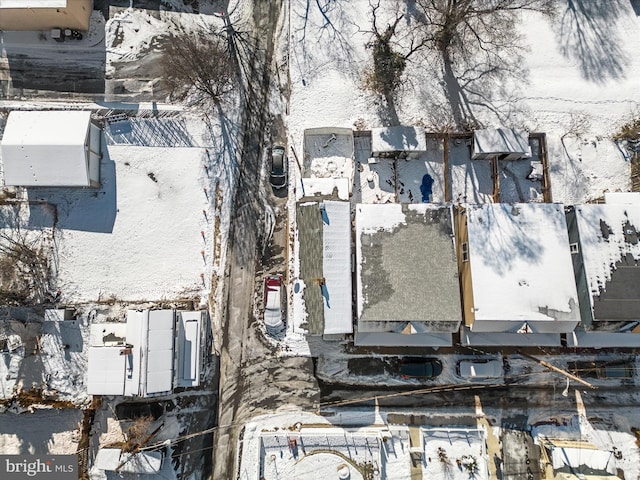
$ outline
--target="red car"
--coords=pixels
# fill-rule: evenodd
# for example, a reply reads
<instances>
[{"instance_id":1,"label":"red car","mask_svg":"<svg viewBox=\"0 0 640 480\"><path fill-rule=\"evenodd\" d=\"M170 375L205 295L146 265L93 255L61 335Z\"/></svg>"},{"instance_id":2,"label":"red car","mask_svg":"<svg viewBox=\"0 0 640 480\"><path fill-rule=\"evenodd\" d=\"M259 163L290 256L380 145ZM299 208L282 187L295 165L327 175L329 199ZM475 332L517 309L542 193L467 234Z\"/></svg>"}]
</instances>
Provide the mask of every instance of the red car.
<instances>
[{"instance_id":1,"label":"red car","mask_svg":"<svg viewBox=\"0 0 640 480\"><path fill-rule=\"evenodd\" d=\"M276 333L281 332L284 326L283 303L284 298L282 277L279 275L269 275L265 277L264 286L264 321L266 328L269 333Z\"/></svg>"}]
</instances>

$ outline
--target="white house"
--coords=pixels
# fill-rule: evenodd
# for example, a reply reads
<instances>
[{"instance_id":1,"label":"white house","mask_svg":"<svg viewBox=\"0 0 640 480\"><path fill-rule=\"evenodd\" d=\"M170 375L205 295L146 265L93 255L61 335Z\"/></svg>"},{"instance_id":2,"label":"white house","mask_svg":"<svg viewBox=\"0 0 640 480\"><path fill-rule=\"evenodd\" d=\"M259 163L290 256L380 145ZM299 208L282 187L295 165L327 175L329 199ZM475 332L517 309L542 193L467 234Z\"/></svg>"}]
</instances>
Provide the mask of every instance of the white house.
<instances>
[{"instance_id":1,"label":"white house","mask_svg":"<svg viewBox=\"0 0 640 480\"><path fill-rule=\"evenodd\" d=\"M456 219L457 246L462 285L465 325L462 343L499 342L499 333L504 335L502 344L518 345L559 343L559 334L572 332L581 319L563 205L530 203L525 204L498 204L468 205L457 210Z\"/></svg>"},{"instance_id":2,"label":"white house","mask_svg":"<svg viewBox=\"0 0 640 480\"><path fill-rule=\"evenodd\" d=\"M89 31L90 19L93 6L91 0L0 0L0 30L19 30L30 31L47 30L55 28L61 28L85 31Z\"/></svg>"},{"instance_id":3,"label":"white house","mask_svg":"<svg viewBox=\"0 0 640 480\"><path fill-rule=\"evenodd\" d=\"M473 136L473 142L472 159L489 159L497 157L501 160L515 160L532 157L532 152L529 143L529 136L527 131L503 128L489 129L475 130Z\"/></svg>"},{"instance_id":4,"label":"white house","mask_svg":"<svg viewBox=\"0 0 640 480\"><path fill-rule=\"evenodd\" d=\"M101 129L91 122L91 111L12 111L9 115L0 146L5 185L10 186L39 187L100 187Z\"/></svg>"},{"instance_id":5,"label":"white house","mask_svg":"<svg viewBox=\"0 0 640 480\"><path fill-rule=\"evenodd\" d=\"M128 310L126 323L100 323L91 325L88 373L88 393L94 395L115 395L147 397L168 394L176 387L194 387L199 385L200 375L203 358L202 346L203 324L205 312L177 312L173 310Z\"/></svg>"},{"instance_id":6,"label":"white house","mask_svg":"<svg viewBox=\"0 0 640 480\"><path fill-rule=\"evenodd\" d=\"M426 139L426 134L423 128L410 126L397 126L393 127L373 128L371 131L371 153L373 157L397 157L395 156L411 157L418 156L427 150Z\"/></svg>"}]
</instances>

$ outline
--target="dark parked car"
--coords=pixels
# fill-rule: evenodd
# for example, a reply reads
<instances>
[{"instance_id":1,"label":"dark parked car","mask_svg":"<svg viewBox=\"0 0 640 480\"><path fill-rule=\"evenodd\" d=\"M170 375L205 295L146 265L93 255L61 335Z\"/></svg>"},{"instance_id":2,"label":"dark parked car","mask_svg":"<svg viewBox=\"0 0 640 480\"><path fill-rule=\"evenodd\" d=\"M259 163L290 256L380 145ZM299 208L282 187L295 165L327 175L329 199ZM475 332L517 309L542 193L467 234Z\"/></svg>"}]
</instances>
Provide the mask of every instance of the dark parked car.
<instances>
[{"instance_id":1,"label":"dark parked car","mask_svg":"<svg viewBox=\"0 0 640 480\"><path fill-rule=\"evenodd\" d=\"M273 146L271 150L270 165L270 184L275 189L280 189L285 187L287 183L287 159L285 153L285 148L282 146Z\"/></svg>"},{"instance_id":2,"label":"dark parked car","mask_svg":"<svg viewBox=\"0 0 640 480\"><path fill-rule=\"evenodd\" d=\"M430 358L414 357L402 357L399 362L399 371L402 378L434 378L441 374L442 370L442 365L439 360Z\"/></svg>"},{"instance_id":3,"label":"dark parked car","mask_svg":"<svg viewBox=\"0 0 640 480\"><path fill-rule=\"evenodd\" d=\"M594 362L586 361L577 361L568 363L570 372L581 377L592 378L617 378L624 379L633 377L635 373L635 366L633 361L616 360L614 361L598 361Z\"/></svg>"}]
</instances>

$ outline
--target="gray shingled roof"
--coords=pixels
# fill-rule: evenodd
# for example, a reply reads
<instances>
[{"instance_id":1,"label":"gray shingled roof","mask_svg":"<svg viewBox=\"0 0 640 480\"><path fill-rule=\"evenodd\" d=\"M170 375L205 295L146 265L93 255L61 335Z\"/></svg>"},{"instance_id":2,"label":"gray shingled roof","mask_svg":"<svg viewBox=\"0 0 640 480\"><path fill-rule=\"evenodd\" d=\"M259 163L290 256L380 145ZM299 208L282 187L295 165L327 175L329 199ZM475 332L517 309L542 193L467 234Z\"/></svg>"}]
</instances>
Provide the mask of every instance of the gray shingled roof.
<instances>
[{"instance_id":1,"label":"gray shingled roof","mask_svg":"<svg viewBox=\"0 0 640 480\"><path fill-rule=\"evenodd\" d=\"M307 330L310 335L322 335L324 331L324 314L323 299L318 281L323 277L323 231L321 214L317 203L298 205L296 213L299 240L300 278L306 283L303 297L307 314Z\"/></svg>"},{"instance_id":2,"label":"gray shingled roof","mask_svg":"<svg viewBox=\"0 0 640 480\"><path fill-rule=\"evenodd\" d=\"M452 239L451 215L448 207L427 210L425 215L403 206L406 222L390 231L380 231L362 235L360 245L362 253L361 278L364 291L358 293L366 298L359 322L402 322L413 321L432 322L436 330L446 330L451 326L438 323L460 322L462 318L457 264Z\"/></svg>"}]
</instances>

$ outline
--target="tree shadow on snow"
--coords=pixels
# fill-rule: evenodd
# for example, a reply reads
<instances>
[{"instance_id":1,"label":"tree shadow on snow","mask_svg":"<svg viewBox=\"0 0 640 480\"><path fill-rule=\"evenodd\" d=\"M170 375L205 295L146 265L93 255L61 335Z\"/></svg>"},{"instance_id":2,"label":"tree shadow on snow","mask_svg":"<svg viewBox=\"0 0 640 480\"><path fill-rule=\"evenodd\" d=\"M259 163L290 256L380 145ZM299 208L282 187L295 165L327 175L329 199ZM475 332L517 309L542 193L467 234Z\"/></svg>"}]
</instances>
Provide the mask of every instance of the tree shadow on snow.
<instances>
[{"instance_id":1,"label":"tree shadow on snow","mask_svg":"<svg viewBox=\"0 0 640 480\"><path fill-rule=\"evenodd\" d=\"M296 70L304 86L318 73L334 68L338 70L343 74L356 73L352 67L354 56L350 37L357 29L348 18L349 8L345 9L344 2L333 0L305 0L298 8L294 7L291 12L293 28L291 32L292 56L289 60L291 69Z\"/></svg>"},{"instance_id":2,"label":"tree shadow on snow","mask_svg":"<svg viewBox=\"0 0 640 480\"><path fill-rule=\"evenodd\" d=\"M117 195L116 168L115 163L111 158L103 135L100 165L100 188L46 188L30 187L26 189L29 201L35 203L47 202L56 206L57 214L57 220L56 227L63 229L105 233L112 233L117 213Z\"/></svg>"},{"instance_id":3,"label":"tree shadow on snow","mask_svg":"<svg viewBox=\"0 0 640 480\"><path fill-rule=\"evenodd\" d=\"M583 78L592 82L601 84L610 79L617 79L624 78L629 61L629 57L620 46L621 40L616 31L616 25L623 11L621 2L598 2L578 0L565 0L566 4L558 16L558 20L552 25L556 34L560 51L565 58L579 65L580 71Z\"/></svg>"},{"instance_id":4,"label":"tree shadow on snow","mask_svg":"<svg viewBox=\"0 0 640 480\"><path fill-rule=\"evenodd\" d=\"M514 44L496 55L492 55L488 58L472 55L459 59L456 63L445 53L441 54L442 78L442 87L450 108L453 122L459 131L467 131L483 127L485 117L494 117L498 123L505 125L517 122L522 111L518 104L517 94L521 85L526 83L526 71L523 65L520 47Z\"/></svg>"},{"instance_id":5,"label":"tree shadow on snow","mask_svg":"<svg viewBox=\"0 0 640 480\"><path fill-rule=\"evenodd\" d=\"M264 203L261 172L262 172L263 144L269 130L267 105L270 85L270 75L269 68L274 48L273 36L271 30L277 25L279 9L276 4L266 4L254 11L254 31L264 33L255 35L241 25L233 25L229 15L225 15L225 33L230 53L236 66L237 84L240 91L239 110L243 113L238 126L229 122L221 103L216 106L218 117L221 127L224 156L235 186L232 203L232 211L234 216L230 234L233 242L238 264L245 266L255 262L257 243L263 235Z\"/></svg>"}]
</instances>

